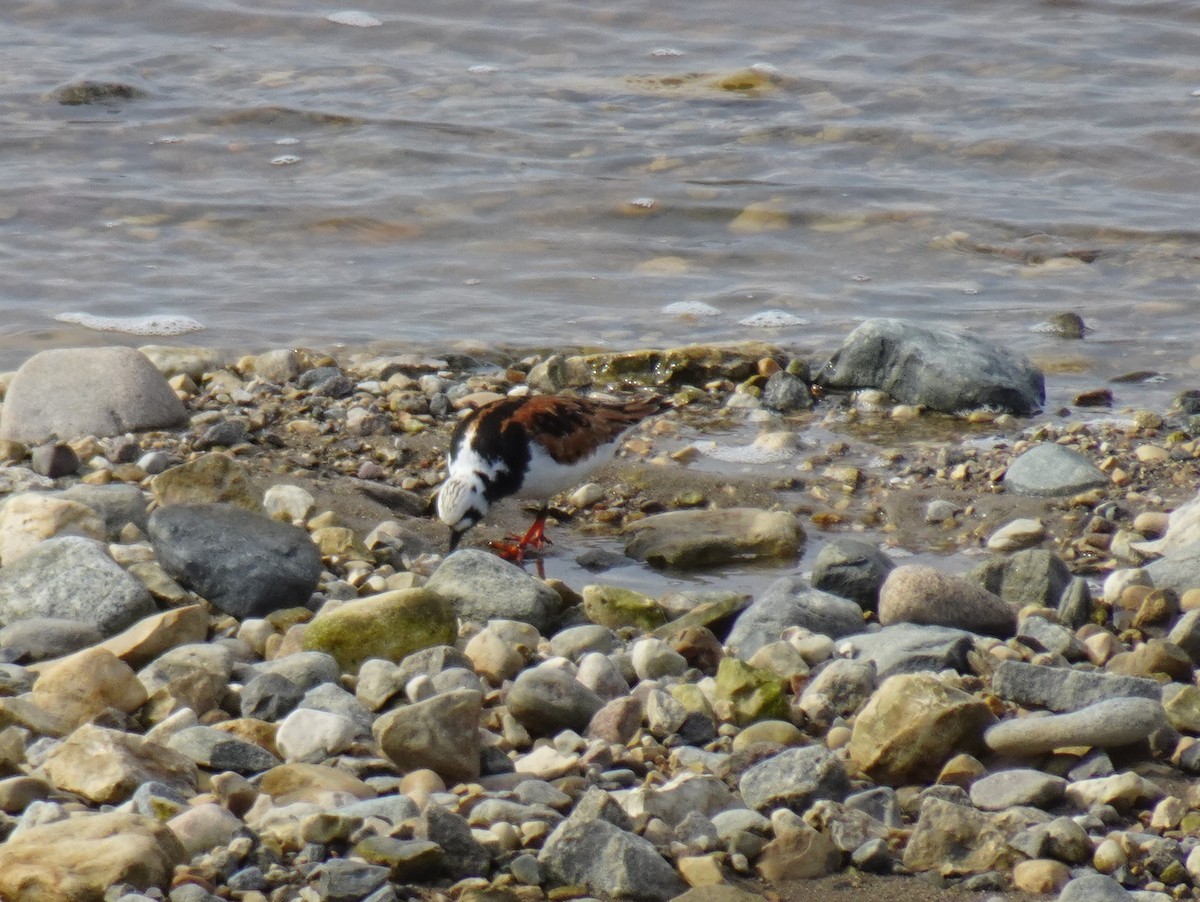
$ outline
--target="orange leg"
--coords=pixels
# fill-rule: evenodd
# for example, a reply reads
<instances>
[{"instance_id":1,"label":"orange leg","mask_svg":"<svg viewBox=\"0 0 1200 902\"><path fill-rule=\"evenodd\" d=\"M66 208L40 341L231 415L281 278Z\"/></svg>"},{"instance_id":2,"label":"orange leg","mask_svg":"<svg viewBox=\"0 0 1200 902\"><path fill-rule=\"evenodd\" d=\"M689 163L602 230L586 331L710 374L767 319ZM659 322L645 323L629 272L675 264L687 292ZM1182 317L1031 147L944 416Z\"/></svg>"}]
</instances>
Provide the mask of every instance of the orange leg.
<instances>
[{"instance_id":1,"label":"orange leg","mask_svg":"<svg viewBox=\"0 0 1200 902\"><path fill-rule=\"evenodd\" d=\"M526 549L536 552L541 552L547 544L551 544L544 534L546 518L548 514L548 508L543 508L538 513L532 525L522 537L511 536L504 540L490 543L492 548L498 551L500 557L519 564L524 560Z\"/></svg>"}]
</instances>

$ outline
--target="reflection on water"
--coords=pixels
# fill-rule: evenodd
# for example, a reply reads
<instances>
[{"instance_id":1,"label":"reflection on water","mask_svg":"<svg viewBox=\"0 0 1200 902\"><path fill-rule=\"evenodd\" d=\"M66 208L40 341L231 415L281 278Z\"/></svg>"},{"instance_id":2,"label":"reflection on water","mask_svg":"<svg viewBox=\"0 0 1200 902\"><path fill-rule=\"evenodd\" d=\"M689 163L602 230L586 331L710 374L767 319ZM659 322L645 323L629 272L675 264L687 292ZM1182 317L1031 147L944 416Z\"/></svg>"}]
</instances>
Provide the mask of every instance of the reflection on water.
<instances>
[{"instance_id":1,"label":"reflection on water","mask_svg":"<svg viewBox=\"0 0 1200 902\"><path fill-rule=\"evenodd\" d=\"M0 35L0 267L1 366L44 346L112 341L53 321L65 311L100 317L188 316L207 330L175 341L239 347L367 342L633 345L767 337L809 355L827 352L864 316L895 315L974 328L1022 349L1077 388L1140 368L1168 372L1166 391L1190 386L1200 250L1197 224L1200 7L1188 2L921 2L886 11L865 0L621 2L376 4L342 12L308 0L164 0L151 11L135 0L20 0L5 7ZM1033 327L1072 309L1092 328L1085 341L1067 344Z\"/></svg>"}]
</instances>

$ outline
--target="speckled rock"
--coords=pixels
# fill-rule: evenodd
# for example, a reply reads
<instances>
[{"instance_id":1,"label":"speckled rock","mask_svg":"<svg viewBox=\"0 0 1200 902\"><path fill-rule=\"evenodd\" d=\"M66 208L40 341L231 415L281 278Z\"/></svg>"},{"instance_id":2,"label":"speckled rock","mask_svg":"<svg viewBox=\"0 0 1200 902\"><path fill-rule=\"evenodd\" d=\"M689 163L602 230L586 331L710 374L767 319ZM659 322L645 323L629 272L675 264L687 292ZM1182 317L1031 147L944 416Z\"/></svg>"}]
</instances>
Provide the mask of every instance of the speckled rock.
<instances>
[{"instance_id":1,"label":"speckled rock","mask_svg":"<svg viewBox=\"0 0 1200 902\"><path fill-rule=\"evenodd\" d=\"M102 541L107 537L103 521L92 509L76 501L43 493L26 492L9 497L0 508L0 565L10 565L48 538L70 535Z\"/></svg>"},{"instance_id":2,"label":"speckled rock","mask_svg":"<svg viewBox=\"0 0 1200 902\"><path fill-rule=\"evenodd\" d=\"M495 619L514 620L530 624L544 635L550 634L561 604L558 594L550 587L527 573L519 567L485 551L474 549L462 549L446 557L426 584L426 588L448 599L458 616L466 620L482 623Z\"/></svg>"},{"instance_id":3,"label":"speckled rock","mask_svg":"<svg viewBox=\"0 0 1200 902\"><path fill-rule=\"evenodd\" d=\"M970 334L948 329L933 328L896 319L878 318L866 320L854 329L817 377L817 385L838 390L878 388L901 403L924 406L950 414L982 407L994 408L1019 415L1028 415L1041 408L1045 398L1043 374L1021 355Z\"/></svg>"},{"instance_id":4,"label":"speckled rock","mask_svg":"<svg viewBox=\"0 0 1200 902\"><path fill-rule=\"evenodd\" d=\"M920 779L934 780L941 767L954 753L980 746L983 731L995 722L995 717L982 700L945 684L928 674L896 675L885 680L856 718L849 747L850 757L857 767L877 782L898 785Z\"/></svg>"},{"instance_id":5,"label":"speckled rock","mask_svg":"<svg viewBox=\"0 0 1200 902\"><path fill-rule=\"evenodd\" d=\"M1075 711L1104 700L1127 697L1159 699L1161 685L1152 679L1033 665L1018 661L1003 661L997 666L992 679L992 689L998 696L1026 707L1042 707L1056 712Z\"/></svg>"},{"instance_id":6,"label":"speckled rock","mask_svg":"<svg viewBox=\"0 0 1200 902\"><path fill-rule=\"evenodd\" d=\"M116 564L99 542L81 537L65 536L45 540L19 560L0 569L0 625L36 616L70 619L94 626L106 637L157 611L153 600L143 584Z\"/></svg>"},{"instance_id":7,"label":"speckled rock","mask_svg":"<svg viewBox=\"0 0 1200 902\"><path fill-rule=\"evenodd\" d=\"M1014 634L1017 625L1015 611L1000 598L969 581L925 565L911 564L898 567L889 574L880 592L878 619L884 626L904 622L949 627L1005 638Z\"/></svg>"},{"instance_id":8,"label":"speckled rock","mask_svg":"<svg viewBox=\"0 0 1200 902\"><path fill-rule=\"evenodd\" d=\"M231 505L206 504L202 505L174 505L157 509L149 520L149 531L159 562L172 577L226 613L242 618L263 616L275 610L305 605L315 588L321 569L319 552L305 531Z\"/></svg>"},{"instance_id":9,"label":"speckled rock","mask_svg":"<svg viewBox=\"0 0 1200 902\"><path fill-rule=\"evenodd\" d=\"M1010 463L1003 479L1004 488L1017 494L1037 496L1058 496L1076 494L1091 488L1102 487L1108 484L1108 476L1080 452L1056 443L1049 442L1036 445L1024 452Z\"/></svg>"},{"instance_id":10,"label":"speckled rock","mask_svg":"<svg viewBox=\"0 0 1200 902\"><path fill-rule=\"evenodd\" d=\"M179 504L228 504L253 512L261 511L261 493L254 487L248 470L242 463L225 454L213 452L205 454L164 470L153 477L150 486L155 501L160 507Z\"/></svg>"},{"instance_id":11,"label":"speckled rock","mask_svg":"<svg viewBox=\"0 0 1200 902\"><path fill-rule=\"evenodd\" d=\"M779 639L786 628L796 626L835 638L859 632L863 625L863 612L857 603L811 587L802 577L785 576L773 583L747 608L737 617L725 643L745 659L763 646Z\"/></svg>"},{"instance_id":12,"label":"speckled rock","mask_svg":"<svg viewBox=\"0 0 1200 902\"><path fill-rule=\"evenodd\" d=\"M1000 815L977 811L967 806L955 804L929 796L922 803L918 820L904 851L903 864L912 871L937 871L941 873L970 874L996 870L1007 870L1022 856L1009 846L1009 841L1022 825Z\"/></svg>"},{"instance_id":13,"label":"speckled rock","mask_svg":"<svg viewBox=\"0 0 1200 902\"><path fill-rule=\"evenodd\" d=\"M964 673L968 668L967 655L974 647L974 635L966 631L952 628L900 623L869 633L856 633L839 641L839 647L850 650L858 659L874 663L880 680L898 674L951 669Z\"/></svg>"},{"instance_id":14,"label":"speckled rock","mask_svg":"<svg viewBox=\"0 0 1200 902\"><path fill-rule=\"evenodd\" d=\"M991 811L1001 811L1019 805L1047 808L1056 804L1062 799L1067 781L1063 778L1026 768L1017 768L989 774L975 781L970 788L971 802L978 808Z\"/></svg>"},{"instance_id":15,"label":"speckled rock","mask_svg":"<svg viewBox=\"0 0 1200 902\"><path fill-rule=\"evenodd\" d=\"M821 799L842 801L850 790L849 776L837 754L821 746L814 745L799 748L787 749L747 769L739 781L739 789L747 806L764 813L780 807L785 807L802 814L812 803Z\"/></svg>"},{"instance_id":16,"label":"speckled rock","mask_svg":"<svg viewBox=\"0 0 1200 902\"><path fill-rule=\"evenodd\" d=\"M449 782L464 782L476 779L480 772L480 747L479 730L482 707L482 693L469 690L457 690L437 695L427 700L393 709L376 719L373 732L385 755L405 772L425 768L436 771Z\"/></svg>"},{"instance_id":17,"label":"speckled rock","mask_svg":"<svg viewBox=\"0 0 1200 902\"><path fill-rule=\"evenodd\" d=\"M162 375L144 355L126 346L45 350L34 355L19 368L8 388L0 417L0 438L13 439L32 444L58 438L66 440L88 435L107 436L153 429L168 429L186 424L187 412Z\"/></svg>"},{"instance_id":18,"label":"speckled rock","mask_svg":"<svg viewBox=\"0 0 1200 902\"><path fill-rule=\"evenodd\" d=\"M303 641L305 650L323 652L332 655L344 672L356 673L364 661L373 658L399 662L411 653L426 648L453 643L457 636L457 622L449 601L438 594L425 588L397 590L348 602L327 613L323 613L308 624Z\"/></svg>"},{"instance_id":19,"label":"speckled rock","mask_svg":"<svg viewBox=\"0 0 1200 902\"><path fill-rule=\"evenodd\" d=\"M45 776L57 788L77 794L96 803L116 804L126 800L143 782L156 781L181 790L189 795L194 792L198 777L196 766L192 761L179 753L139 736L86 723L77 729L49 754L44 765Z\"/></svg>"}]
</instances>

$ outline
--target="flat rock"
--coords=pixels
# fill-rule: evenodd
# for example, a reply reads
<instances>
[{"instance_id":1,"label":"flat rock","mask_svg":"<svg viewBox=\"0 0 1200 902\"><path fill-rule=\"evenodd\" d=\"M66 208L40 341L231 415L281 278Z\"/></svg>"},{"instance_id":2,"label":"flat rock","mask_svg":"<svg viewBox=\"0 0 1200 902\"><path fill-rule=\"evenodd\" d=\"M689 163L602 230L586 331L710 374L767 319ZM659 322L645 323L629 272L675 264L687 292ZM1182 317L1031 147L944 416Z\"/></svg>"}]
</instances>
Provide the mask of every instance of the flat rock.
<instances>
[{"instance_id":1,"label":"flat rock","mask_svg":"<svg viewBox=\"0 0 1200 902\"><path fill-rule=\"evenodd\" d=\"M254 512L261 511L261 494L255 487L247 469L241 462L225 454L213 452L201 455L184 463L166 469L154 476L149 485L157 506L209 504L228 504Z\"/></svg>"},{"instance_id":2,"label":"flat rock","mask_svg":"<svg viewBox=\"0 0 1200 902\"><path fill-rule=\"evenodd\" d=\"M93 626L106 636L116 633L141 618L155 613L156 607L145 586L116 563L99 542L81 537L65 536L45 540L19 560L0 569L0 625L33 617L51 617L72 620Z\"/></svg>"},{"instance_id":3,"label":"flat rock","mask_svg":"<svg viewBox=\"0 0 1200 902\"><path fill-rule=\"evenodd\" d=\"M748 607L736 619L726 641L727 646L743 657L749 657L764 645L779 640L785 628L797 626L834 639L859 632L863 626L863 612L857 603L814 588L801 577L785 576L773 583Z\"/></svg>"},{"instance_id":4,"label":"flat rock","mask_svg":"<svg viewBox=\"0 0 1200 902\"><path fill-rule=\"evenodd\" d=\"M992 408L1023 416L1036 412L1045 401L1044 375L1021 355L967 333L928 327L896 319L876 318L865 321L854 329L816 378L819 385L836 390L878 388L901 403L925 406L948 414L979 408Z\"/></svg>"},{"instance_id":5,"label":"flat rock","mask_svg":"<svg viewBox=\"0 0 1200 902\"><path fill-rule=\"evenodd\" d=\"M67 440L89 435L106 436L186 425L188 413L163 376L146 357L134 349L120 347L45 350L34 355L20 367L8 387L0 417L0 437L33 444L55 439Z\"/></svg>"},{"instance_id":6,"label":"flat rock","mask_svg":"<svg viewBox=\"0 0 1200 902\"><path fill-rule=\"evenodd\" d=\"M1000 754L1019 756L1034 755L1061 747L1080 746L1117 747L1144 740L1168 722L1160 701L1143 698L1111 698L1070 713L1035 717L1015 718L998 724L988 730L984 738L989 748Z\"/></svg>"},{"instance_id":7,"label":"flat rock","mask_svg":"<svg viewBox=\"0 0 1200 902\"><path fill-rule=\"evenodd\" d=\"M762 814L783 806L801 815L813 802L823 799L842 801L849 792L850 784L846 770L836 753L818 745L787 749L747 769L741 776L738 786L746 805Z\"/></svg>"},{"instance_id":8,"label":"flat rock","mask_svg":"<svg viewBox=\"0 0 1200 902\"><path fill-rule=\"evenodd\" d=\"M980 747L983 731L995 722L995 717L981 699L942 683L929 673L891 676L882 683L855 720L849 746L850 759L863 772L879 783L897 785L936 777L942 766L954 754Z\"/></svg>"},{"instance_id":9,"label":"flat rock","mask_svg":"<svg viewBox=\"0 0 1200 902\"><path fill-rule=\"evenodd\" d=\"M730 508L715 510L685 510L656 514L635 522L628 528L633 534L625 547L626 555L656 567L701 568L714 566L741 559L775 558L790 560L798 555L805 541L805 535L795 515L785 511L768 511L749 508Z\"/></svg>"},{"instance_id":10,"label":"flat rock","mask_svg":"<svg viewBox=\"0 0 1200 902\"><path fill-rule=\"evenodd\" d=\"M457 621L450 602L435 591L425 588L397 590L346 602L328 613L323 613L309 623L302 642L306 650L325 652L334 658L345 673L356 673L366 660L374 658L398 663L411 653L429 647L452 644L457 637Z\"/></svg>"},{"instance_id":11,"label":"flat rock","mask_svg":"<svg viewBox=\"0 0 1200 902\"><path fill-rule=\"evenodd\" d=\"M964 630L899 622L872 633L857 633L839 640L839 647L851 649L857 659L874 662L880 680L898 674L951 669L965 673L968 667L967 655L974 647L975 635Z\"/></svg>"},{"instance_id":12,"label":"flat rock","mask_svg":"<svg viewBox=\"0 0 1200 902\"><path fill-rule=\"evenodd\" d=\"M466 620L482 623L495 619L515 620L530 624L545 636L552 632L552 625L561 607L561 600L555 591L517 566L501 559L494 554L476 549L462 549L448 556L431 576L425 587L449 600L457 615Z\"/></svg>"},{"instance_id":13,"label":"flat rock","mask_svg":"<svg viewBox=\"0 0 1200 902\"><path fill-rule=\"evenodd\" d=\"M899 566L890 572L880 591L878 614L880 623L884 626L904 622L949 627L1005 638L1014 634L1016 626L1016 612L999 597L962 578L925 565L910 564Z\"/></svg>"},{"instance_id":14,"label":"flat rock","mask_svg":"<svg viewBox=\"0 0 1200 902\"><path fill-rule=\"evenodd\" d=\"M1051 807L1058 803L1063 797L1067 781L1062 778L1033 769L1015 768L987 775L974 782L970 788L971 803L978 808L991 811L1001 811L1016 806Z\"/></svg>"},{"instance_id":15,"label":"flat rock","mask_svg":"<svg viewBox=\"0 0 1200 902\"><path fill-rule=\"evenodd\" d=\"M385 755L404 772L426 768L435 771L450 784L475 780L480 774L480 742L479 731L482 708L482 695L478 691L457 690L439 694L427 700L396 708L375 719L373 733Z\"/></svg>"},{"instance_id":16,"label":"flat rock","mask_svg":"<svg viewBox=\"0 0 1200 902\"><path fill-rule=\"evenodd\" d=\"M202 767L216 771L232 771L246 776L269 770L280 763L278 758L259 746L213 727L205 726L191 726L172 734L168 740L168 746Z\"/></svg>"},{"instance_id":17,"label":"flat rock","mask_svg":"<svg viewBox=\"0 0 1200 902\"><path fill-rule=\"evenodd\" d=\"M888 556L873 545L849 538L837 537L826 543L821 549L814 563L811 581L815 588L856 602L863 610L874 611L878 604L879 592L887 576L896 565Z\"/></svg>"},{"instance_id":18,"label":"flat rock","mask_svg":"<svg viewBox=\"0 0 1200 902\"><path fill-rule=\"evenodd\" d=\"M35 617L16 621L0 630L0 646L13 655L8 659L18 662L37 662L60 657L101 642L104 636L95 626L73 620L44 617Z\"/></svg>"},{"instance_id":19,"label":"flat rock","mask_svg":"<svg viewBox=\"0 0 1200 902\"><path fill-rule=\"evenodd\" d=\"M1010 463L1003 479L1003 484L1007 490L1022 495L1049 497L1075 494L1094 488L1107 486L1109 480L1106 474L1079 452L1053 442L1033 446Z\"/></svg>"},{"instance_id":20,"label":"flat rock","mask_svg":"<svg viewBox=\"0 0 1200 902\"><path fill-rule=\"evenodd\" d=\"M207 504L203 505L174 505L156 510L149 520L149 532L160 563L173 578L223 611L240 618L265 616L273 611L307 604L322 569L318 550L305 531L231 505Z\"/></svg>"},{"instance_id":21,"label":"flat rock","mask_svg":"<svg viewBox=\"0 0 1200 902\"><path fill-rule=\"evenodd\" d=\"M28 828L0 844L0 897L18 902L76 902L103 898L109 887L124 884L138 890L157 889L169 891L174 868L188 860L189 855L170 829L155 819L132 813L110 812L71 818Z\"/></svg>"},{"instance_id":22,"label":"flat rock","mask_svg":"<svg viewBox=\"0 0 1200 902\"><path fill-rule=\"evenodd\" d=\"M992 677L992 690L996 695L1025 707L1039 707L1058 712L1076 711L1103 700L1128 697L1159 700L1162 686L1153 679L1028 664L1017 661L1004 661L997 666Z\"/></svg>"}]
</instances>

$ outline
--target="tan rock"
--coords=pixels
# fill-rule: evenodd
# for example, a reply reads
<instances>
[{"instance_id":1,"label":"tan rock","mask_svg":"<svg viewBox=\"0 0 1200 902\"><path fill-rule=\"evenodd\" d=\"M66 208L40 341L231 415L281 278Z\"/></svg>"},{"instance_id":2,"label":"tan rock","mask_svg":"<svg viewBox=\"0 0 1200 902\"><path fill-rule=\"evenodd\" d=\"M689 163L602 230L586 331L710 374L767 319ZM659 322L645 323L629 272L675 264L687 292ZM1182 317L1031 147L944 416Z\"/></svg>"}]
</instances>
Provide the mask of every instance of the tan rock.
<instances>
[{"instance_id":1,"label":"tan rock","mask_svg":"<svg viewBox=\"0 0 1200 902\"><path fill-rule=\"evenodd\" d=\"M956 785L968 790L974 782L984 776L988 772L983 764L974 756L967 754L958 754L949 760L942 769L937 778L937 783L942 784Z\"/></svg>"},{"instance_id":2,"label":"tan rock","mask_svg":"<svg viewBox=\"0 0 1200 902\"><path fill-rule=\"evenodd\" d=\"M248 470L239 462L224 454L212 452L164 471L151 480L150 487L157 505L225 502L255 512L261 509L260 494L254 487Z\"/></svg>"},{"instance_id":3,"label":"tan rock","mask_svg":"<svg viewBox=\"0 0 1200 902\"><path fill-rule=\"evenodd\" d=\"M44 709L55 712L74 727L86 722L110 707L127 714L135 712L147 699L145 688L131 667L105 648L89 648L61 660L43 671L33 686L32 700Z\"/></svg>"},{"instance_id":4,"label":"tan rock","mask_svg":"<svg viewBox=\"0 0 1200 902\"><path fill-rule=\"evenodd\" d=\"M197 596L190 592L173 579L157 561L135 562L127 567L128 571L141 580L156 600L172 606L184 605L195 601Z\"/></svg>"},{"instance_id":5,"label":"tan rock","mask_svg":"<svg viewBox=\"0 0 1200 902\"><path fill-rule=\"evenodd\" d=\"M879 622L885 626L903 622L951 627L1004 638L1014 635L1017 623L1016 613L1002 598L963 578L920 563L897 566L888 575L880 591L878 608Z\"/></svg>"},{"instance_id":6,"label":"tan rock","mask_svg":"<svg viewBox=\"0 0 1200 902\"><path fill-rule=\"evenodd\" d=\"M24 728L40 736L60 737L71 731L71 725L68 721L54 713L46 710L27 697L0 697L0 729L12 726Z\"/></svg>"},{"instance_id":7,"label":"tan rock","mask_svg":"<svg viewBox=\"0 0 1200 902\"><path fill-rule=\"evenodd\" d=\"M677 869L689 886L694 887L719 885L725 883L725 877L721 862L721 855L713 854L681 857L676 863Z\"/></svg>"},{"instance_id":8,"label":"tan rock","mask_svg":"<svg viewBox=\"0 0 1200 902\"><path fill-rule=\"evenodd\" d=\"M813 879L831 874L839 868L841 861L841 854L829 838L805 823L766 843L756 864L759 875L771 884L783 880L800 880Z\"/></svg>"},{"instance_id":9,"label":"tan rock","mask_svg":"<svg viewBox=\"0 0 1200 902\"><path fill-rule=\"evenodd\" d=\"M299 763L289 763L275 767L263 774L259 787L260 791L272 797L278 804L283 805L299 801L309 801L329 791L348 793L360 799L375 798L376 792L368 784L339 769L323 765Z\"/></svg>"},{"instance_id":10,"label":"tan rock","mask_svg":"<svg viewBox=\"0 0 1200 902\"><path fill-rule=\"evenodd\" d=\"M993 870L1006 870L1019 855L1007 843L1023 825L1001 815L994 815L932 797L922 803L918 822L905 848L903 859L904 866L913 871L935 871L945 876L973 874Z\"/></svg>"},{"instance_id":11,"label":"tan rock","mask_svg":"<svg viewBox=\"0 0 1200 902\"><path fill-rule=\"evenodd\" d=\"M45 777L58 789L73 792L93 802L108 804L117 804L124 801L145 781L159 781L188 792L194 791L198 778L198 770L192 761L179 753L138 736L117 730L86 724L77 729L49 754L43 767Z\"/></svg>"},{"instance_id":12,"label":"tan rock","mask_svg":"<svg viewBox=\"0 0 1200 902\"><path fill-rule=\"evenodd\" d=\"M0 897L9 902L99 902L110 886L127 883L139 891L154 887L169 890L174 867L187 860L187 853L169 829L151 818L129 813L112 812L73 818L31 828L0 844Z\"/></svg>"},{"instance_id":13,"label":"tan rock","mask_svg":"<svg viewBox=\"0 0 1200 902\"><path fill-rule=\"evenodd\" d=\"M1047 895L1058 893L1070 879L1070 869L1066 864L1052 859L1035 859L1018 863L1013 869L1012 876L1014 888L1020 891L1036 895Z\"/></svg>"},{"instance_id":14,"label":"tan rock","mask_svg":"<svg viewBox=\"0 0 1200 902\"><path fill-rule=\"evenodd\" d=\"M945 762L956 753L981 746L984 729L995 723L995 717L981 699L944 684L930 674L918 673L891 676L879 687L855 720L849 750L852 761L862 771L876 781L894 785L935 778Z\"/></svg>"},{"instance_id":15,"label":"tan rock","mask_svg":"<svg viewBox=\"0 0 1200 902\"><path fill-rule=\"evenodd\" d=\"M63 535L76 535L104 542L106 535L103 519L90 508L78 502L41 493L28 492L12 496L0 510L0 565L7 565L18 559L46 539Z\"/></svg>"}]
</instances>

